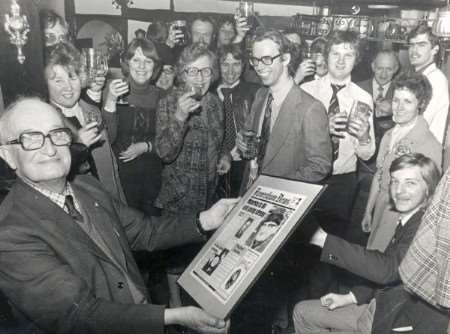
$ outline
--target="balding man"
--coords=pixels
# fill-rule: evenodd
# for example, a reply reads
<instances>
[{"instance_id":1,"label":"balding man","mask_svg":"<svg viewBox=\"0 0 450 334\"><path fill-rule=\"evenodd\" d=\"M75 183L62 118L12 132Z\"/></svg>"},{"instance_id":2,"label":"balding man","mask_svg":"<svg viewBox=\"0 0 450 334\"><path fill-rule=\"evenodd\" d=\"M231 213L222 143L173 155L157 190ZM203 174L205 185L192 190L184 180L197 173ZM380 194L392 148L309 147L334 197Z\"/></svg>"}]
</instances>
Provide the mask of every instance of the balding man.
<instances>
[{"instance_id":1,"label":"balding man","mask_svg":"<svg viewBox=\"0 0 450 334\"><path fill-rule=\"evenodd\" d=\"M375 154L367 161L358 158L358 191L353 205L351 230L354 235L363 242L365 238L361 235L359 226L364 214L372 179L376 171L376 158L380 142L385 132L393 127L392 112L391 104L393 95L393 87L392 82L394 77L399 70L400 65L397 53L390 49L381 49L375 56L371 64L371 68L373 72L373 77L364 81L362 81L356 84L366 91L372 96L375 108L374 107L373 119L375 138Z\"/></svg>"},{"instance_id":2,"label":"balding man","mask_svg":"<svg viewBox=\"0 0 450 334\"><path fill-rule=\"evenodd\" d=\"M203 232L216 228L234 201L222 201L209 210L199 214L198 218L190 216L157 218L147 217L112 198L95 179L89 176L78 176L72 181L67 181L71 160L69 148L72 137L61 116L53 107L35 98L25 98L11 105L0 118L0 155L16 172L18 178L0 208L0 288L23 317L32 323L26 326L34 332L80 333L164 333L164 326L176 324L189 327L199 332L226 333L227 323L211 316L199 308L189 307L166 309L162 306L152 305L130 250L151 250L171 247L183 243L201 240Z\"/></svg>"}]
</instances>

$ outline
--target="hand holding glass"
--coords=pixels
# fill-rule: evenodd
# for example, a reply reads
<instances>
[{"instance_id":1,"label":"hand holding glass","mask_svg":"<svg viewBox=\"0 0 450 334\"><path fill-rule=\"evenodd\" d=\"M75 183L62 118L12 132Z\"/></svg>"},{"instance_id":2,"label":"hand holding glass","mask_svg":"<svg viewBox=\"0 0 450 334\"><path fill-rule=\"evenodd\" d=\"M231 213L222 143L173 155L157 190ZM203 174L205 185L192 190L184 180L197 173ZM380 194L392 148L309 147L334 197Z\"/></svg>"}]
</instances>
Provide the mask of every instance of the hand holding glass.
<instances>
[{"instance_id":1,"label":"hand holding glass","mask_svg":"<svg viewBox=\"0 0 450 334\"><path fill-rule=\"evenodd\" d=\"M368 122L371 110L368 105L359 101L354 101L348 118L347 127L348 132L353 135L357 135L358 133L357 129L361 128L361 124Z\"/></svg>"}]
</instances>

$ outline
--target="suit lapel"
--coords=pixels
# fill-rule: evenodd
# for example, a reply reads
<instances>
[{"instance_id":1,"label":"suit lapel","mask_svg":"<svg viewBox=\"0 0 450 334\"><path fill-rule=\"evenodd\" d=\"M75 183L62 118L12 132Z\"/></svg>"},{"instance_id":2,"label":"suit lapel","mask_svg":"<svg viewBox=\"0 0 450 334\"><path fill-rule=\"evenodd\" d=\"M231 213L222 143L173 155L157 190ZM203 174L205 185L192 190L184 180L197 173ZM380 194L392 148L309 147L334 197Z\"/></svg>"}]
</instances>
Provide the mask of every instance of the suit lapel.
<instances>
[{"instance_id":1,"label":"suit lapel","mask_svg":"<svg viewBox=\"0 0 450 334\"><path fill-rule=\"evenodd\" d=\"M123 249L126 249L121 242L120 234L112 222L114 218L110 216L104 208L101 202L94 198L86 191L82 188L76 185L73 186L75 194L90 222L96 229L102 238L105 244L116 261L124 268L126 268L126 261ZM100 252L110 260L108 256L102 251Z\"/></svg>"},{"instance_id":2,"label":"suit lapel","mask_svg":"<svg viewBox=\"0 0 450 334\"><path fill-rule=\"evenodd\" d=\"M299 102L297 100L299 96L298 93L299 93L295 88L295 84L291 89L281 105L277 118L271 132L263 165L263 167L268 165L274 158L284 144L287 138L291 127L292 117L292 112L300 112L293 107Z\"/></svg>"},{"instance_id":3,"label":"suit lapel","mask_svg":"<svg viewBox=\"0 0 450 334\"><path fill-rule=\"evenodd\" d=\"M267 99L268 93L269 95L269 91L270 90L265 87L264 87L259 90L254 102L252 106L252 110L251 114L253 115L252 120L252 127L254 131L258 133L260 121L261 121L261 117L264 112L265 107L264 104Z\"/></svg>"},{"instance_id":4,"label":"suit lapel","mask_svg":"<svg viewBox=\"0 0 450 334\"><path fill-rule=\"evenodd\" d=\"M104 253L91 239L73 219L61 208L41 193L27 185L19 179L16 184L16 194L17 198L16 202L21 203L26 203L29 208L38 215L38 218L43 229L49 230L49 235L53 234L57 231L67 238L70 238L71 244L83 251L87 250L99 257L110 262L110 260Z\"/></svg>"}]
</instances>

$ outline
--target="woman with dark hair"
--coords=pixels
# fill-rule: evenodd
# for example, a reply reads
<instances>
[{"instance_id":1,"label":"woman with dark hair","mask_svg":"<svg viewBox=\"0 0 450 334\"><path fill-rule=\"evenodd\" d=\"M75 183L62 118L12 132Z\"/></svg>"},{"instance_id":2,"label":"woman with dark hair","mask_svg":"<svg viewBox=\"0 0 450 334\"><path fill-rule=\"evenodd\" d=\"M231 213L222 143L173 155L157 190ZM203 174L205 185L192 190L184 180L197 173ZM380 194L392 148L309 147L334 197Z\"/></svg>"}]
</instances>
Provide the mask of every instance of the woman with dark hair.
<instances>
[{"instance_id":1,"label":"woman with dark hair","mask_svg":"<svg viewBox=\"0 0 450 334\"><path fill-rule=\"evenodd\" d=\"M119 173L127 201L129 205L142 211L149 215L157 215L160 211L153 206L160 189L162 164L155 150L156 118L156 110L162 91L151 83L158 73L160 66L160 59L153 43L145 39L134 39L128 46L122 57L122 69L125 79L115 79L110 82L105 101L105 110L112 112L117 111L117 137L113 144L113 148L119 163ZM117 98L127 93L127 105L117 105Z\"/></svg>"},{"instance_id":2,"label":"woman with dark hair","mask_svg":"<svg viewBox=\"0 0 450 334\"><path fill-rule=\"evenodd\" d=\"M161 190L156 202L157 206L163 210L163 214L173 214L194 213L211 205L216 191L218 171L225 173L229 170L232 158L222 154L222 145L224 134L224 116L221 102L217 96L209 92L209 87L218 76L218 66L216 56L204 43L194 43L184 49L177 63L177 78L181 84L161 100L158 107L156 134L156 150L164 163ZM185 249L171 257L177 263L172 263L169 278L169 288L171 288L171 305L177 305L181 303L176 280L186 265L199 249Z\"/></svg>"},{"instance_id":3,"label":"woman with dark hair","mask_svg":"<svg viewBox=\"0 0 450 334\"><path fill-rule=\"evenodd\" d=\"M385 250L395 231L395 224L399 213L392 209L389 197L389 186L391 178L388 171L394 159L406 153L419 153L426 154L435 162L437 166L441 166L442 154L442 147L430 131L427 124L422 115L431 96L431 87L428 81L422 74L413 73L400 75L394 82L394 94L392 102L393 120L396 125L383 136L377 157L377 171L373 179L364 217L362 223L362 227L365 232L371 232L367 245L367 249Z\"/></svg>"}]
</instances>

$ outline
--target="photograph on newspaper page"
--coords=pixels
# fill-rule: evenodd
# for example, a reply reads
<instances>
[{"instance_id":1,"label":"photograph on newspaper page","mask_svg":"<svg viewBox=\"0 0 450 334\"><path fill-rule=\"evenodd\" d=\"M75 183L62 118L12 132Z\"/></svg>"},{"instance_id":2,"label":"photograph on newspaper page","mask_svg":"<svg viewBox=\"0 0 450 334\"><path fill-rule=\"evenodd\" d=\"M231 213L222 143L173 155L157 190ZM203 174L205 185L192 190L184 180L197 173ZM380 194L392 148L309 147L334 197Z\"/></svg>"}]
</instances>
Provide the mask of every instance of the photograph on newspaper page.
<instances>
[{"instance_id":1,"label":"photograph on newspaper page","mask_svg":"<svg viewBox=\"0 0 450 334\"><path fill-rule=\"evenodd\" d=\"M184 272L178 282L202 307L210 313L220 318L227 318L233 309L243 297L272 259L287 239L301 222L323 191L325 186L261 175L243 197L238 204L228 216L223 224L213 235Z\"/></svg>"}]
</instances>

